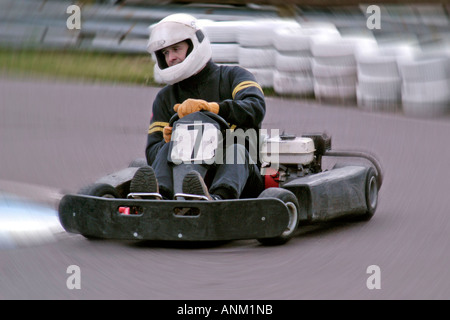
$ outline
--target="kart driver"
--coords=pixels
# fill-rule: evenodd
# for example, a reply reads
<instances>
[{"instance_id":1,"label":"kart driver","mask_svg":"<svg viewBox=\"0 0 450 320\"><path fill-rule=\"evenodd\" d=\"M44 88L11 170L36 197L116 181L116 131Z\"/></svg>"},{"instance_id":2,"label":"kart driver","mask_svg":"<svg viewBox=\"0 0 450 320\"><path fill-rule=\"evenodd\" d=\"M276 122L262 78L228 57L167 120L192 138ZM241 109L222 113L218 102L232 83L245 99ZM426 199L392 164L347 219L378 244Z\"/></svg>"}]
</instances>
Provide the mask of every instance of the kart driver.
<instances>
[{"instance_id":1,"label":"kart driver","mask_svg":"<svg viewBox=\"0 0 450 320\"><path fill-rule=\"evenodd\" d=\"M173 199L174 194L172 167L175 165L167 161L172 130L168 122L176 112L180 119L192 113L203 110L210 111L222 117L234 128L259 130L265 114L265 103L263 91L250 72L238 66L219 66L212 61L212 52L209 40L198 26L195 18L186 14L174 14L165 18L152 27L147 49L156 59L157 63L155 70L166 85L157 95L153 104L146 149L146 157L148 165L137 170L131 182L130 192L160 193L164 199ZM207 196L209 200L222 199L238 199L249 191L256 196L263 190L263 181L257 165L248 161L229 164L225 160L223 164L213 164L209 170L214 170L213 178L208 189L201 175L196 171L189 172L184 178L182 185L183 193ZM248 151L244 148L245 156L248 157Z\"/></svg>"}]
</instances>

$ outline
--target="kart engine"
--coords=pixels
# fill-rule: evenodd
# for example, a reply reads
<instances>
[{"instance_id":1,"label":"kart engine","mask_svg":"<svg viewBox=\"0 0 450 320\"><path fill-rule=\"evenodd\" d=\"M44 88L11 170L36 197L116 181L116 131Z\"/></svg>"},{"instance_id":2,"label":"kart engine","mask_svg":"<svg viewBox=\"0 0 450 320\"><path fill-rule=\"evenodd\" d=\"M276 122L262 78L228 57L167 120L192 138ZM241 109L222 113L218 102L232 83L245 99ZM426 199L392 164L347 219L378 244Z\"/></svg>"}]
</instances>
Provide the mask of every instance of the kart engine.
<instances>
[{"instance_id":1,"label":"kart engine","mask_svg":"<svg viewBox=\"0 0 450 320\"><path fill-rule=\"evenodd\" d=\"M303 177L309 174L322 172L322 156L326 151L331 149L331 137L325 133L321 133L305 134L300 137L283 133L282 135L273 137L266 137L263 141L261 146L262 174L266 176L266 184L273 186L285 183L291 178Z\"/></svg>"}]
</instances>

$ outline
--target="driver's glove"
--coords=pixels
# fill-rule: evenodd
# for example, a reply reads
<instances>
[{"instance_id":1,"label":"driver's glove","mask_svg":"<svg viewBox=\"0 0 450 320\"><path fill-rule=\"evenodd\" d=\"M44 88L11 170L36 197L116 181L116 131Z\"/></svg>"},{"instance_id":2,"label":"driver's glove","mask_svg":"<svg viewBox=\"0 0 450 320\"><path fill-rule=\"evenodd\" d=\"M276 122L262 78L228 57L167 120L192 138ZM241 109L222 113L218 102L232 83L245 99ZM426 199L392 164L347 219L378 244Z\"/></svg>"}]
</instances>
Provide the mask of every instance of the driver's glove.
<instances>
[{"instance_id":1,"label":"driver's glove","mask_svg":"<svg viewBox=\"0 0 450 320\"><path fill-rule=\"evenodd\" d=\"M172 131L172 127L168 126L165 126L163 130L163 137L166 143L170 142L171 138Z\"/></svg>"},{"instance_id":2,"label":"driver's glove","mask_svg":"<svg viewBox=\"0 0 450 320\"><path fill-rule=\"evenodd\" d=\"M208 102L204 100L198 99L186 99L183 103L174 105L174 112L175 110L178 114L180 119L187 115L198 111L204 110L212 112L216 114L220 113L219 112L219 107L218 103L214 102Z\"/></svg>"}]
</instances>

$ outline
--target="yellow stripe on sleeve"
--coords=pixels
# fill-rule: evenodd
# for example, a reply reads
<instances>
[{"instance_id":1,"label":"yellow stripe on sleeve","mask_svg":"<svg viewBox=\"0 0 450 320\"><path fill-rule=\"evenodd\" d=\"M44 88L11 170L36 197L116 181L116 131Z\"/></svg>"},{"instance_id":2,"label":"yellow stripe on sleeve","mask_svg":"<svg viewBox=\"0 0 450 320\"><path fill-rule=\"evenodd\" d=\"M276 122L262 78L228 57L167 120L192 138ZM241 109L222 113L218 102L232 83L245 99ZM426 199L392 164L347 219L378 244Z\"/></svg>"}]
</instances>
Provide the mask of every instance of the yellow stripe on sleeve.
<instances>
[{"instance_id":1,"label":"yellow stripe on sleeve","mask_svg":"<svg viewBox=\"0 0 450 320\"><path fill-rule=\"evenodd\" d=\"M240 91L246 88L251 87L255 87L259 89L264 94L263 90L259 84L253 81L244 81L240 83L234 88L234 89L232 93L232 98L234 99L236 94Z\"/></svg>"},{"instance_id":2,"label":"yellow stripe on sleeve","mask_svg":"<svg viewBox=\"0 0 450 320\"><path fill-rule=\"evenodd\" d=\"M153 122L150 126L148 132L148 134L151 134L158 131L162 132L164 127L169 125L169 123L167 122Z\"/></svg>"},{"instance_id":3,"label":"yellow stripe on sleeve","mask_svg":"<svg viewBox=\"0 0 450 320\"><path fill-rule=\"evenodd\" d=\"M163 128L159 127L154 127L156 128L149 129L148 134L151 134L155 132L163 132Z\"/></svg>"}]
</instances>

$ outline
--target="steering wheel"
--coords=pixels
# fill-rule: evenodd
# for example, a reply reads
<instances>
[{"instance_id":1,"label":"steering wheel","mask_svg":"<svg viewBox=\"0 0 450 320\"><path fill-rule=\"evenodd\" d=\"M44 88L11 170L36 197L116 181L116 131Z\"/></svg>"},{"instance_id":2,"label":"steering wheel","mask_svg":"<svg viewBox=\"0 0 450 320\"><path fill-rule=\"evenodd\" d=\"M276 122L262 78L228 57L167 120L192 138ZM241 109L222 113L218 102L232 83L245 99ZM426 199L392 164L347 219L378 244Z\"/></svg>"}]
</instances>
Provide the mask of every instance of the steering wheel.
<instances>
[{"instance_id":1,"label":"steering wheel","mask_svg":"<svg viewBox=\"0 0 450 320\"><path fill-rule=\"evenodd\" d=\"M228 123L220 116L212 112L203 110L199 112L201 112L219 124L221 130L223 131L229 129L230 129L230 127ZM169 126L173 128L173 124L180 119L178 113L175 113L171 118L169 121Z\"/></svg>"}]
</instances>

